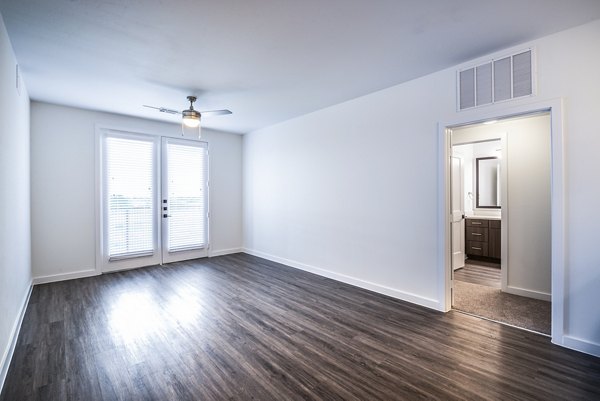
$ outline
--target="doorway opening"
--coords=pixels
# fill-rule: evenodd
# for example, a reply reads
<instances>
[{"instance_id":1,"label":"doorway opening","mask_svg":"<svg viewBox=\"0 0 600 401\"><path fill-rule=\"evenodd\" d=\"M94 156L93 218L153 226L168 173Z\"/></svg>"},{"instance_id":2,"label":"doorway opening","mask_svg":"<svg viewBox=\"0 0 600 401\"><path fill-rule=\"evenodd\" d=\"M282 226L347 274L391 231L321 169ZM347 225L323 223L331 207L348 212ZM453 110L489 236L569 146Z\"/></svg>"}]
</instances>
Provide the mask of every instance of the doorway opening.
<instances>
[{"instance_id":1,"label":"doorway opening","mask_svg":"<svg viewBox=\"0 0 600 401\"><path fill-rule=\"evenodd\" d=\"M549 103L548 107L527 110L525 107L503 115L488 115L469 121L459 121L441 126L444 187L444 275L444 310L455 309L495 321L550 335L555 343L562 343L563 326L564 248L562 219L563 211L562 176L562 135L560 102Z\"/></svg>"}]
</instances>

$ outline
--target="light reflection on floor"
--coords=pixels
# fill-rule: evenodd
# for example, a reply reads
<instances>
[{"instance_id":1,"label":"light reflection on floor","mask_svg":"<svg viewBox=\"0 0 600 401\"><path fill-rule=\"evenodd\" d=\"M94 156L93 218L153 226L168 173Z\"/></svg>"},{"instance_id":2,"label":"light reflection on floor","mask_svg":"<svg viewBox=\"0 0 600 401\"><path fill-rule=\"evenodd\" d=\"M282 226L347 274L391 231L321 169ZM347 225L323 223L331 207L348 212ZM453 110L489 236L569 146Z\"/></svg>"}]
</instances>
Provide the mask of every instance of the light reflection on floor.
<instances>
[{"instance_id":1,"label":"light reflection on floor","mask_svg":"<svg viewBox=\"0 0 600 401\"><path fill-rule=\"evenodd\" d=\"M200 325L203 318L203 309L207 300L203 299L198 289L184 284L175 292L171 290L165 292L166 298L162 298L154 293L154 288L142 288L114 293L108 309L107 320L108 331L114 343L132 347L135 342L139 347L146 343L151 342L152 338L174 336L178 330Z\"/></svg>"},{"instance_id":2,"label":"light reflection on floor","mask_svg":"<svg viewBox=\"0 0 600 401\"><path fill-rule=\"evenodd\" d=\"M129 343L142 340L148 336L152 335L162 329L162 323L160 307L152 301L152 298L146 289L140 291L119 293L111 304L108 315L108 323L110 335L118 342L120 340L125 343Z\"/></svg>"},{"instance_id":3,"label":"light reflection on floor","mask_svg":"<svg viewBox=\"0 0 600 401\"><path fill-rule=\"evenodd\" d=\"M198 297L194 297L190 290L188 293L174 295L169 297L166 302L165 311L170 317L171 319L175 319L181 326L186 326L197 323L198 319L200 319L202 306Z\"/></svg>"}]
</instances>

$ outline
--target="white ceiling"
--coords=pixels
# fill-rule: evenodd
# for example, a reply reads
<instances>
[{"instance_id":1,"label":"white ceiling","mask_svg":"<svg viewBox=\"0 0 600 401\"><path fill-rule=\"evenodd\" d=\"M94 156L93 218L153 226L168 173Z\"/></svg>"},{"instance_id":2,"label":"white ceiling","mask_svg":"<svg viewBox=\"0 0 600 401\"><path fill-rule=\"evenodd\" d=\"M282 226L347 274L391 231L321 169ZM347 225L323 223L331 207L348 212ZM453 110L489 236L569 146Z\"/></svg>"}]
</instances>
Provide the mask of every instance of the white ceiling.
<instances>
[{"instance_id":1,"label":"white ceiling","mask_svg":"<svg viewBox=\"0 0 600 401\"><path fill-rule=\"evenodd\" d=\"M206 119L204 126L233 132L244 133L409 80L501 49L600 18L600 0L510 0L494 1L472 0L221 0L215 1L169 0L0 0L0 8L31 98L36 100L169 121L179 121L177 116L167 115L140 107L144 104L186 109L185 95L198 95L197 108L201 110L228 108L235 114Z\"/></svg>"}]
</instances>

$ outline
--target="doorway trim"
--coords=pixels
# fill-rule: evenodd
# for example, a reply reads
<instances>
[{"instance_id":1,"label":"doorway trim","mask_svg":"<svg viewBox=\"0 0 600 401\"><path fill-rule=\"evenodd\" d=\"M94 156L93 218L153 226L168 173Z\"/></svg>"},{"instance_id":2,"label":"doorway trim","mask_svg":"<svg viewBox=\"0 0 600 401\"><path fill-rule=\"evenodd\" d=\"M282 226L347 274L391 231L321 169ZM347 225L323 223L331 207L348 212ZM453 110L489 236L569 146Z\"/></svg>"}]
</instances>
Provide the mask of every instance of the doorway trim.
<instances>
[{"instance_id":1,"label":"doorway trim","mask_svg":"<svg viewBox=\"0 0 600 401\"><path fill-rule=\"evenodd\" d=\"M544 112L549 112L551 120L551 273L552 280L551 289L551 336L553 344L564 345L565 248L564 219L564 179L563 100L558 98L508 108L492 110L476 110L468 114L460 115L453 119L438 124L438 153L439 169L438 224L439 256L438 285L440 304L440 309L445 312L451 311L451 262L450 181L451 129L462 126L480 123L491 120L522 116Z\"/></svg>"}]
</instances>

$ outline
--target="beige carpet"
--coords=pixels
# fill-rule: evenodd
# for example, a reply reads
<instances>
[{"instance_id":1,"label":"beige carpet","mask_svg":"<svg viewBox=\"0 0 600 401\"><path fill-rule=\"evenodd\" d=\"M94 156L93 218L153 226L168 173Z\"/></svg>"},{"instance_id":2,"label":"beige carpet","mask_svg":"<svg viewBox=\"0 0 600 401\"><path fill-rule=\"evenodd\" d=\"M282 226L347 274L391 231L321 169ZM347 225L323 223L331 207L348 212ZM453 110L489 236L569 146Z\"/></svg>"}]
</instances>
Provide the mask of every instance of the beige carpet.
<instances>
[{"instance_id":1,"label":"beige carpet","mask_svg":"<svg viewBox=\"0 0 600 401\"><path fill-rule=\"evenodd\" d=\"M479 316L550 335L551 309L551 302L543 301L504 293L499 289L455 280L454 308Z\"/></svg>"}]
</instances>

